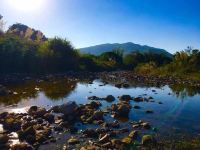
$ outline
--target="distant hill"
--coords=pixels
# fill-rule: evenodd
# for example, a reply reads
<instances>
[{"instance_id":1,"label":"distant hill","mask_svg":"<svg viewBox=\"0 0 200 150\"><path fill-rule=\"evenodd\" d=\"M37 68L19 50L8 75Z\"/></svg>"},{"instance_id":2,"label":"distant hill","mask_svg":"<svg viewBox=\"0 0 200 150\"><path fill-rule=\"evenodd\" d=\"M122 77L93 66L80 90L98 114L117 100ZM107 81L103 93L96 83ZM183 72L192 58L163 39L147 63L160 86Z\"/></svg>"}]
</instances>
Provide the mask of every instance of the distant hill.
<instances>
[{"instance_id":1,"label":"distant hill","mask_svg":"<svg viewBox=\"0 0 200 150\"><path fill-rule=\"evenodd\" d=\"M12 34L19 36L23 38L25 38L29 40L41 42L46 41L47 39L43 33L41 31L37 30L34 29L22 24L16 23L18 24L15 24L9 27L8 31L7 32L7 33Z\"/></svg>"},{"instance_id":2,"label":"distant hill","mask_svg":"<svg viewBox=\"0 0 200 150\"><path fill-rule=\"evenodd\" d=\"M144 53L148 53L163 54L167 56L172 57L172 54L171 54L165 50L164 49L156 48L144 45L135 44L131 42L127 42L129 43L125 43L119 44L120 43L108 44L104 44L88 47L84 48L80 48L80 51L83 53L88 53L96 55L99 55L104 52L112 51L114 49L119 48L123 50L125 55L129 53L139 51L137 52Z\"/></svg>"}]
</instances>

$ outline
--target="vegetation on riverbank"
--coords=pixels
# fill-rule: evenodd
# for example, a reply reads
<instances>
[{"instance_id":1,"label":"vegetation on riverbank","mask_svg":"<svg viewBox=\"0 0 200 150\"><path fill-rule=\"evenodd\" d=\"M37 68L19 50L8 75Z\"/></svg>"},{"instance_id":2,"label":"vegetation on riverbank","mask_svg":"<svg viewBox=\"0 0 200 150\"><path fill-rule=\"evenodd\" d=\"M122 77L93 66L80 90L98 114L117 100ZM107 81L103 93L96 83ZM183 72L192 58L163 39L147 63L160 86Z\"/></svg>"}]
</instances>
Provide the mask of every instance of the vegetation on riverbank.
<instances>
[{"instance_id":1,"label":"vegetation on riverbank","mask_svg":"<svg viewBox=\"0 0 200 150\"><path fill-rule=\"evenodd\" d=\"M196 49L189 47L185 50L176 53L171 57L161 54L147 53L133 52L128 54L124 54L122 49L114 49L109 52L105 52L97 56L90 54L84 54L79 51L72 46L71 42L61 38L57 37L50 39L48 39L39 31L34 30L21 36L21 33L16 30L17 23L10 27L7 32L3 32L3 27L4 23L1 16L0 37L0 73L8 74L9 73L58 73L70 71L96 71L94 72L103 71L126 70L132 70L136 73L144 75L168 76L172 76L186 78L194 80L200 80L200 51ZM28 27L20 24L19 24L22 29ZM37 37L38 36L43 40L38 40Z\"/></svg>"}]
</instances>

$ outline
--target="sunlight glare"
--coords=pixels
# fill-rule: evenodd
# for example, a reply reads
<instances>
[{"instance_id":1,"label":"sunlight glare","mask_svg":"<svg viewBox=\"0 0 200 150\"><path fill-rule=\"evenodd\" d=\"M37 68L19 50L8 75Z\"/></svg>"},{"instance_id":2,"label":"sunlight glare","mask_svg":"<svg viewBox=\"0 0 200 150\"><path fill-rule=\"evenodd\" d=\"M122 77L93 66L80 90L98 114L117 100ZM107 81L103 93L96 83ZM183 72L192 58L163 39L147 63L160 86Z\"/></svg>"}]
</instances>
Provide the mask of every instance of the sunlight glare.
<instances>
[{"instance_id":1,"label":"sunlight glare","mask_svg":"<svg viewBox=\"0 0 200 150\"><path fill-rule=\"evenodd\" d=\"M33 11L38 11L44 8L44 7L47 3L47 0L8 0L10 6L11 6L15 9L19 11L30 12L30 11L35 12Z\"/></svg>"}]
</instances>

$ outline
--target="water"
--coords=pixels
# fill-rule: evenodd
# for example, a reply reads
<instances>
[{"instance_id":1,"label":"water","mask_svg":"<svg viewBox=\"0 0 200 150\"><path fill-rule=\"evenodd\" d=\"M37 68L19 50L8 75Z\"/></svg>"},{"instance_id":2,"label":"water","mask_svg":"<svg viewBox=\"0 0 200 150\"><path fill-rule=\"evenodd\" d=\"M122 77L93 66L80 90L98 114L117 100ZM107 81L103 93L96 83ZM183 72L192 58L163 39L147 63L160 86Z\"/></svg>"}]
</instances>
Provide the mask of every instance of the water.
<instances>
[{"instance_id":1,"label":"water","mask_svg":"<svg viewBox=\"0 0 200 150\"><path fill-rule=\"evenodd\" d=\"M29 81L25 83L22 83L8 86L11 90L16 92L18 94L2 97L0 97L0 112L8 111L9 112L23 112L27 111L28 107L35 105L47 108L50 108L51 106L58 105L62 104L68 101L75 101L79 104L84 104L90 102L86 97L91 96L105 97L108 95L112 95L117 99L113 102L109 103L105 101L101 101L102 105L102 109L111 106L112 103L117 103L118 101L117 97L126 94L130 95L134 97L138 96L149 97L149 96L153 97L154 102L138 102L131 101L131 106L137 105L141 107L141 109L131 109L128 122L142 120L148 121L155 127L159 130L159 134L168 136L181 134L182 135L198 136L200 133L200 122L199 118L200 114L200 96L199 94L200 90L192 87L185 87L178 85L171 86L155 87L147 86L133 85L128 88L116 88L112 83L102 86L103 83L99 80L95 80L92 84L88 84L88 82L78 82L66 80L61 80L50 82L41 82ZM152 110L155 112L152 114L146 114L145 111L147 110ZM163 104L159 104L160 101Z\"/></svg>"}]
</instances>

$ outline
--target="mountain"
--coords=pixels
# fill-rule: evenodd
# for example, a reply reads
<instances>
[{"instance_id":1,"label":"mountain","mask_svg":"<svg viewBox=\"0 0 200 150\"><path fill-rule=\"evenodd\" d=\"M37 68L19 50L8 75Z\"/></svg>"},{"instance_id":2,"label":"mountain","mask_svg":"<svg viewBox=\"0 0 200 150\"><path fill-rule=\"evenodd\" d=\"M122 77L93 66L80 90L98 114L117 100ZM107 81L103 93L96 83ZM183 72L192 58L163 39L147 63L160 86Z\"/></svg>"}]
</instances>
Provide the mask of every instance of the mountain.
<instances>
[{"instance_id":1,"label":"mountain","mask_svg":"<svg viewBox=\"0 0 200 150\"><path fill-rule=\"evenodd\" d=\"M7 32L7 33L16 35L21 37L24 38L34 41L42 42L47 40L47 39L43 33L41 31L37 30L34 29L22 24L16 23L18 24L12 24L14 25L10 26Z\"/></svg>"},{"instance_id":2,"label":"mountain","mask_svg":"<svg viewBox=\"0 0 200 150\"><path fill-rule=\"evenodd\" d=\"M121 44L117 43L109 44L111 43L105 44L104 44L88 47L84 48L80 48L80 51L83 53L88 53L96 55L99 55L104 52L112 51L114 49L118 48L123 50L125 55L129 53L139 51L137 52L144 53L148 53L163 54L167 56L172 57L172 54L171 54L165 50L164 49L156 48L144 45L135 44L131 42L127 42L129 43L123 43Z\"/></svg>"}]
</instances>

